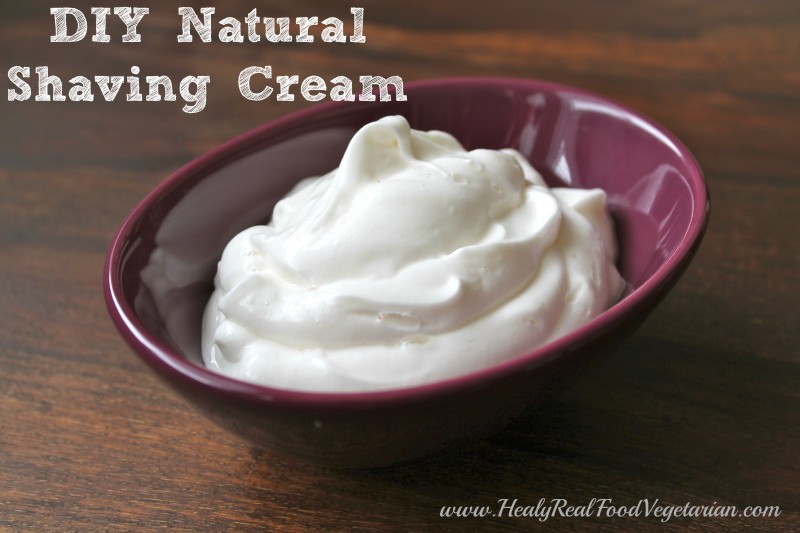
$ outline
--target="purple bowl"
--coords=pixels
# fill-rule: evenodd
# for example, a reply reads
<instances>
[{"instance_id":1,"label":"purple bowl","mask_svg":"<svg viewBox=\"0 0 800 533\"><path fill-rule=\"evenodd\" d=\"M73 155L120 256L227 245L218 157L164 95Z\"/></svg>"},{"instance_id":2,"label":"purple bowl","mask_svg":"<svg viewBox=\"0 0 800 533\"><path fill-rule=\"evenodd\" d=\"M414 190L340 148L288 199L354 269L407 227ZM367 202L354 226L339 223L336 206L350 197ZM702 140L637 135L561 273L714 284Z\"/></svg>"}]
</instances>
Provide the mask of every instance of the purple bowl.
<instances>
[{"instance_id":1,"label":"purple bowl","mask_svg":"<svg viewBox=\"0 0 800 533\"><path fill-rule=\"evenodd\" d=\"M655 122L619 104L586 91L533 80L487 78L429 80L406 85L407 102L323 104L268 123L225 144L183 167L146 196L125 220L110 247L105 265L104 290L109 312L118 330L138 355L182 395L214 421L255 443L329 466L370 467L411 460L487 435L507 424L529 406L558 394L586 369L600 362L610 349L635 330L679 278L698 247L708 218L708 196L700 168L683 144ZM300 179L335 169L351 136L364 124L390 114L404 115L415 129L440 129L454 134L468 149L514 147L526 155L551 185L601 188L607 191L620 245L619 268L629 287L620 302L578 330L530 353L467 375L423 386L368 393L311 393L277 389L238 381L204 369L200 354L201 315L213 287L213 277L224 246L239 230L269 220L273 206Z\"/></svg>"}]
</instances>

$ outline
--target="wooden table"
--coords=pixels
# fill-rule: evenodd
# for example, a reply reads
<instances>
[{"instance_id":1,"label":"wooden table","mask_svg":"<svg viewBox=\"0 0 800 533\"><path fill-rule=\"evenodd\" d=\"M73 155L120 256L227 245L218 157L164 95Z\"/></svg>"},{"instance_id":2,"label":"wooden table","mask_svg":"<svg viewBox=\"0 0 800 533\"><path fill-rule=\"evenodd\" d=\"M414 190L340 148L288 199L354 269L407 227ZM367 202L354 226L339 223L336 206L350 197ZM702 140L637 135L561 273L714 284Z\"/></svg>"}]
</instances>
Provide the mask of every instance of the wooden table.
<instances>
[{"instance_id":1,"label":"wooden table","mask_svg":"<svg viewBox=\"0 0 800 533\"><path fill-rule=\"evenodd\" d=\"M526 0L435 2L416 0L365 1L364 44L298 43L180 43L179 1L138 2L151 10L139 27L141 43L121 43L122 22L108 18L109 43L91 43L94 17L83 42L50 43L55 24L49 7L77 4L88 13L90 2L54 4L37 0L0 6L1 67L31 67L44 66L65 81L74 76L129 75L134 64L146 75L211 75L207 104L200 113L184 113L180 102L125 102L123 93L115 102L65 102L7 101L10 80L4 82L0 123L0 530L25 531L186 529L191 530L381 530L534 529L542 524L535 518L440 518L442 506L499 506L502 498L533 506L542 498L580 505L608 497L617 506L633 506L645 498L672 505L779 506L780 517L675 517L663 524L657 518L553 517L544 524L555 529L648 530L726 529L776 531L800 528L800 340L798 321L800 239L800 4L783 0L606 2L533 2ZM251 446L208 422L154 377L123 343L107 316L100 288L104 254L116 228L135 203L172 171L216 145L263 122L314 104L307 102L247 101L236 88L237 73L250 65L271 65L276 75L322 76L399 75L405 80L459 75L496 75L547 79L604 93L653 117L686 141L705 170L712 197L712 220L703 246L683 280L643 327L606 363L547 409L532 412L485 443L435 461L383 471L342 472L303 465ZM218 2L215 22L228 15L242 20L256 6L260 16L350 17L348 2Z\"/></svg>"}]
</instances>

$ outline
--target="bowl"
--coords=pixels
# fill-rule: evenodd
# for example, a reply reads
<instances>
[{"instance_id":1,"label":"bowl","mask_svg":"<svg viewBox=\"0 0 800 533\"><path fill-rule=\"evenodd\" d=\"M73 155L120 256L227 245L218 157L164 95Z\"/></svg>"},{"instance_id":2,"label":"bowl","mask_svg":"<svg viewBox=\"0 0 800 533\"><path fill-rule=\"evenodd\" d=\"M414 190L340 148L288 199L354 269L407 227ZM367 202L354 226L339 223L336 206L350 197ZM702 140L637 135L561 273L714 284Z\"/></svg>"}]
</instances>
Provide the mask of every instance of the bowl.
<instances>
[{"instance_id":1,"label":"bowl","mask_svg":"<svg viewBox=\"0 0 800 533\"><path fill-rule=\"evenodd\" d=\"M531 406L555 397L635 330L680 277L699 245L708 219L708 196L701 170L685 146L661 126L637 112L601 96L583 90L534 80L495 78L456 78L406 83L407 101L327 103L269 122L209 152L177 171L146 196L123 222L108 251L104 275L104 294L111 318L128 344L161 378L212 420L253 442L303 460L335 467L374 467L409 461L447 450L497 431ZM524 154L552 185L605 189L615 223L620 251L618 266L628 286L619 303L579 329L547 345L485 369L428 385L367 393L312 393L278 389L235 380L203 368L200 352L201 315L212 290L216 265L227 242L243 228L268 221L274 204L301 179L335 169L352 135L364 124L393 113L405 116L414 129L441 129L454 135L469 149L514 147Z\"/></svg>"}]
</instances>

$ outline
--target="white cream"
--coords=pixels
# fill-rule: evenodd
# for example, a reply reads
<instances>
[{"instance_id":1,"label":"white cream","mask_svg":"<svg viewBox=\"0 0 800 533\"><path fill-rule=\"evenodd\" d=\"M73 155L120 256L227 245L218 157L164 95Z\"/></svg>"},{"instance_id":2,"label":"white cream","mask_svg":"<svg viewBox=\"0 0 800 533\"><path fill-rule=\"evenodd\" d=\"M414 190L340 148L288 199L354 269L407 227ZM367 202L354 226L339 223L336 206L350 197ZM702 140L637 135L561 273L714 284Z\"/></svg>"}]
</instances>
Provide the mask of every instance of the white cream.
<instances>
[{"instance_id":1,"label":"white cream","mask_svg":"<svg viewBox=\"0 0 800 533\"><path fill-rule=\"evenodd\" d=\"M271 224L245 229L228 244L219 263L215 291L205 311L202 344L206 367L236 378L275 387L309 391L381 390L421 384L461 375L528 352L579 327L612 305L619 297L624 284L614 265L616 248L603 190L550 189L520 153L510 149L467 151L448 133L412 131L403 117L387 117L363 127L351 140L339 168L320 178L307 179L275 206Z\"/></svg>"}]
</instances>

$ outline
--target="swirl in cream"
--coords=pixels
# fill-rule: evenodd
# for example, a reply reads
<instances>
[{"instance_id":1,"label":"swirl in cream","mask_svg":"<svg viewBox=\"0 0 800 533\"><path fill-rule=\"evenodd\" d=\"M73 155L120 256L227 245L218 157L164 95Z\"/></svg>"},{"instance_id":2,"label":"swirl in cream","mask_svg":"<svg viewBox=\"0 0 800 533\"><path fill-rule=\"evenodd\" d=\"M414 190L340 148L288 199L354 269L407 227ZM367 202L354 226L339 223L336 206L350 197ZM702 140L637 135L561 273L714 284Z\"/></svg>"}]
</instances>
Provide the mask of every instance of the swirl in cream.
<instances>
[{"instance_id":1,"label":"swirl in cream","mask_svg":"<svg viewBox=\"0 0 800 533\"><path fill-rule=\"evenodd\" d=\"M321 392L387 389L422 384L467 373L524 354L584 324L615 303L624 284L614 265L616 247L603 190L550 189L520 153L510 149L466 151L453 136L440 131L416 132L402 117L387 117L363 127L351 140L339 168L320 178L306 179L275 206L271 223L244 230L228 244L219 263L215 290L204 315L203 356L207 367L235 378L281 388Z\"/></svg>"}]
</instances>

